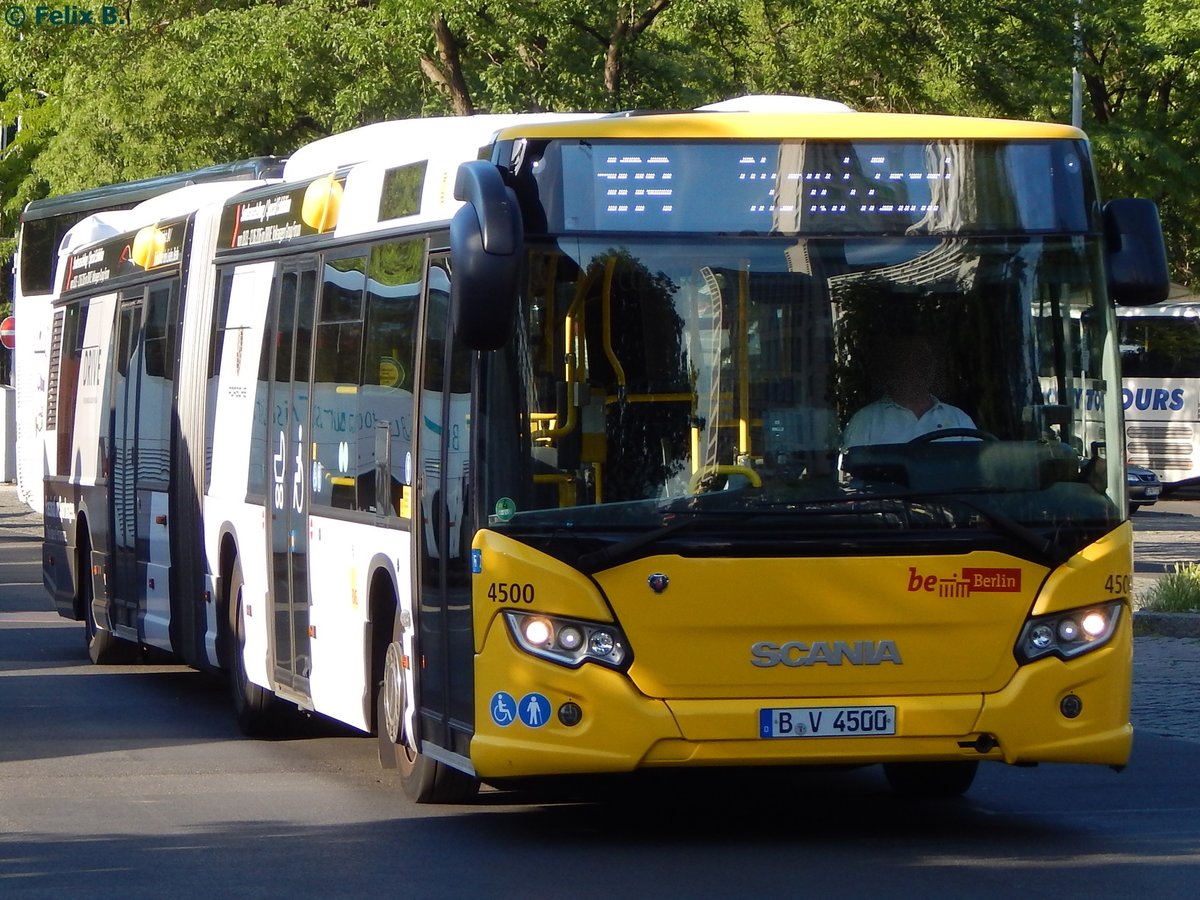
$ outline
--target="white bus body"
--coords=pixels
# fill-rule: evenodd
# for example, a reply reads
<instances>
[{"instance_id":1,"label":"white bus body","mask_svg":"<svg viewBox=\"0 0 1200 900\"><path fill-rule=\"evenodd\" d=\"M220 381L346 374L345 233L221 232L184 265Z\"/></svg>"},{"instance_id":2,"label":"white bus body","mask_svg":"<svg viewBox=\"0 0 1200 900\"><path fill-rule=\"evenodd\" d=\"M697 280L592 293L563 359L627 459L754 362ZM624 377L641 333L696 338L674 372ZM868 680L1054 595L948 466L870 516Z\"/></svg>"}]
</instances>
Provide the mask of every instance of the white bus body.
<instances>
[{"instance_id":1,"label":"white bus body","mask_svg":"<svg viewBox=\"0 0 1200 900\"><path fill-rule=\"evenodd\" d=\"M1127 455L1130 462L1153 470L1165 485L1178 485L1200 479L1200 301L1192 299L1141 307L1117 307L1122 361L1122 391L1125 419Z\"/></svg>"},{"instance_id":2,"label":"white bus body","mask_svg":"<svg viewBox=\"0 0 1200 900\"><path fill-rule=\"evenodd\" d=\"M181 625L170 609L184 607L182 595L172 596L174 532L188 517L179 515L168 488L176 479L173 440L178 430L177 411L188 408L189 365L204 367L206 357L177 353L176 322L181 294L211 295L213 246L222 203L227 197L263 182L239 181L194 184L148 200L131 210L93 215L76 225L64 239L53 303L45 429L36 453L44 462L45 521L44 580L62 615L85 620L94 657L120 656L121 640L131 647L143 644L170 651L179 649L171 631ZM192 332L203 326L190 320L204 310L200 303L184 309L185 325Z\"/></svg>"},{"instance_id":3,"label":"white bus body","mask_svg":"<svg viewBox=\"0 0 1200 900\"><path fill-rule=\"evenodd\" d=\"M53 306L59 287L57 260L75 248L127 229L121 215L148 199L193 183L220 181L247 181L278 176L282 170L282 159L265 157L103 187L31 202L23 212L14 261L13 310L18 332L14 352L14 385L16 389L16 468L18 496L33 509L41 511L44 470L42 446L47 389L47 356L52 338ZM81 231L74 226L87 220Z\"/></svg>"},{"instance_id":4,"label":"white bus body","mask_svg":"<svg viewBox=\"0 0 1200 900\"><path fill-rule=\"evenodd\" d=\"M420 421L414 420L413 343L421 300L437 309L423 314L444 329L450 295L444 231L460 203L452 197L457 165L476 158L500 127L520 122L554 122L575 116L534 114L382 123L313 143L288 161L282 182L193 187L155 198L105 224L97 215L77 227L92 238L64 246L58 318L82 309L82 333L54 351L53 408L62 415L73 396L73 418L65 432L55 418L41 450L48 459L46 582L62 614L85 620L95 655L114 660L139 643L172 651L197 668L233 668L242 697L280 697L367 731L372 728L379 666L375 646L391 643L394 622L413 622L412 518L419 517L429 565L460 554L470 406L465 386L451 391L440 413L441 392L426 391ZM112 245L134 246L137 231L169 224L187 232L170 276L94 274L84 264L106 265ZM293 289L307 297L288 344L327 367L347 364L364 378L274 383L271 366L282 365L275 325L281 294ZM169 290L175 332L166 336L179 358L174 380L154 377L146 358L150 305L131 307L122 288L133 277L133 293ZM335 296L364 297L360 319L386 306L391 319L369 323L353 356L326 350L324 324L310 320L319 299L330 310ZM418 480L439 478L444 466L446 490L415 495ZM120 422L175 422L174 430L152 431ZM137 547L136 573L116 571ZM445 456L436 450L443 431L453 436ZM387 634L371 635L384 606ZM444 516L450 538L444 546L435 535ZM406 264L415 274L406 280L387 277ZM180 522L197 540L193 549L175 528ZM253 731L252 710L238 707L244 726ZM396 344L407 341L407 358L387 344L394 332ZM314 227L308 197L323 203ZM410 255L396 263L386 257L396 247ZM135 387L117 363L142 376ZM85 365L71 364L72 346Z\"/></svg>"}]
</instances>

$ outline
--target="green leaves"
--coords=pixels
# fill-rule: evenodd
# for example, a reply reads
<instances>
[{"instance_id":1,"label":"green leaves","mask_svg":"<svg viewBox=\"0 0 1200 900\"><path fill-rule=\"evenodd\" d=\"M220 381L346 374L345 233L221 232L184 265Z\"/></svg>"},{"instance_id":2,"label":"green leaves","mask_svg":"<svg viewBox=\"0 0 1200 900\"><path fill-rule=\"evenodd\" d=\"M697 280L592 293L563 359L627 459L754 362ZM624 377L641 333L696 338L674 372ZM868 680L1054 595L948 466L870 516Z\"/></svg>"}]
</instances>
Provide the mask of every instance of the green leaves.
<instances>
[{"instance_id":1,"label":"green leaves","mask_svg":"<svg viewBox=\"0 0 1200 900\"><path fill-rule=\"evenodd\" d=\"M1193 164L1200 141L1200 7L1192 0L1054 0L1035 5L978 0L256 0L209 0L199 3L128 1L117 5L128 25L61 27L33 24L0 30L0 120L23 126L0 160L1 233L12 234L17 211L35 197L255 155L287 152L316 137L380 119L460 111L591 110L686 108L744 93L804 93L838 99L864 110L993 115L1067 122L1077 35L1085 81L1084 125L1094 141L1105 193L1150 196L1161 204L1177 279L1190 280L1200 262L1200 228L1190 213L1200 186Z\"/></svg>"}]
</instances>

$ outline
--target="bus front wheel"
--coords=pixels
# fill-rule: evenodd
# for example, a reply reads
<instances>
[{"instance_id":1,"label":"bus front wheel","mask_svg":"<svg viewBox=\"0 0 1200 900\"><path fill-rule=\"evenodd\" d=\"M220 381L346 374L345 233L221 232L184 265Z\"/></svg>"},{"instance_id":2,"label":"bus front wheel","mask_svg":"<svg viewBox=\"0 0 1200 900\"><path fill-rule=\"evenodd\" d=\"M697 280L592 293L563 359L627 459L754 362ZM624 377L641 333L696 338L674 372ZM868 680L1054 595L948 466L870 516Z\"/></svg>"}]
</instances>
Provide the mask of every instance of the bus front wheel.
<instances>
[{"instance_id":1,"label":"bus front wheel","mask_svg":"<svg viewBox=\"0 0 1200 900\"><path fill-rule=\"evenodd\" d=\"M383 678L377 693L376 714L380 764L385 768L397 768L404 792L410 800L419 803L460 803L471 799L478 791L478 780L418 752L405 725L407 708L402 646L395 641L388 645L383 668Z\"/></svg>"}]
</instances>

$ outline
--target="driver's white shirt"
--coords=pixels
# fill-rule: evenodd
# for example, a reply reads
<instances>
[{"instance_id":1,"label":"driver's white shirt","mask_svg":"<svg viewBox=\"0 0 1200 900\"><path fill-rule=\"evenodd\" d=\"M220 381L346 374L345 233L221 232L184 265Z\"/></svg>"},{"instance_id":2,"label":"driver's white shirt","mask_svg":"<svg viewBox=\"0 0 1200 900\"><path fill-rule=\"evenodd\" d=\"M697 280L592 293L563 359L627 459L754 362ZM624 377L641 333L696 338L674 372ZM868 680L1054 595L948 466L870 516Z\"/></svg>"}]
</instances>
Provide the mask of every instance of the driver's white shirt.
<instances>
[{"instance_id":1,"label":"driver's white shirt","mask_svg":"<svg viewBox=\"0 0 1200 900\"><path fill-rule=\"evenodd\" d=\"M843 448L868 445L905 443L927 433L943 429L976 427L971 417L957 407L943 403L935 398L932 406L919 418L908 408L884 397L860 409L850 420L846 427L843 438Z\"/></svg>"}]
</instances>

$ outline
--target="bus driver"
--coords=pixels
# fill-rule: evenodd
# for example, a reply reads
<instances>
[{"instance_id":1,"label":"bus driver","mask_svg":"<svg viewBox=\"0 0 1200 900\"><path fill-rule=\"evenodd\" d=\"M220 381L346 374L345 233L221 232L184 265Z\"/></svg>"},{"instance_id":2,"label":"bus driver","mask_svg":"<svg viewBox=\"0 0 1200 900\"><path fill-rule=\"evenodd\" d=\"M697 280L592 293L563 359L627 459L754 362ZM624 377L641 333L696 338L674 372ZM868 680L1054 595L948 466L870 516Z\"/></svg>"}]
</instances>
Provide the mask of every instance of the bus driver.
<instances>
[{"instance_id":1,"label":"bus driver","mask_svg":"<svg viewBox=\"0 0 1200 900\"><path fill-rule=\"evenodd\" d=\"M923 335L900 336L888 343L880 357L879 382L883 390L883 395L854 414L846 426L842 444L844 449L865 445L905 443L923 435L937 430L976 427L971 417L959 408L943 402L933 395L935 360L931 344Z\"/></svg>"}]
</instances>

